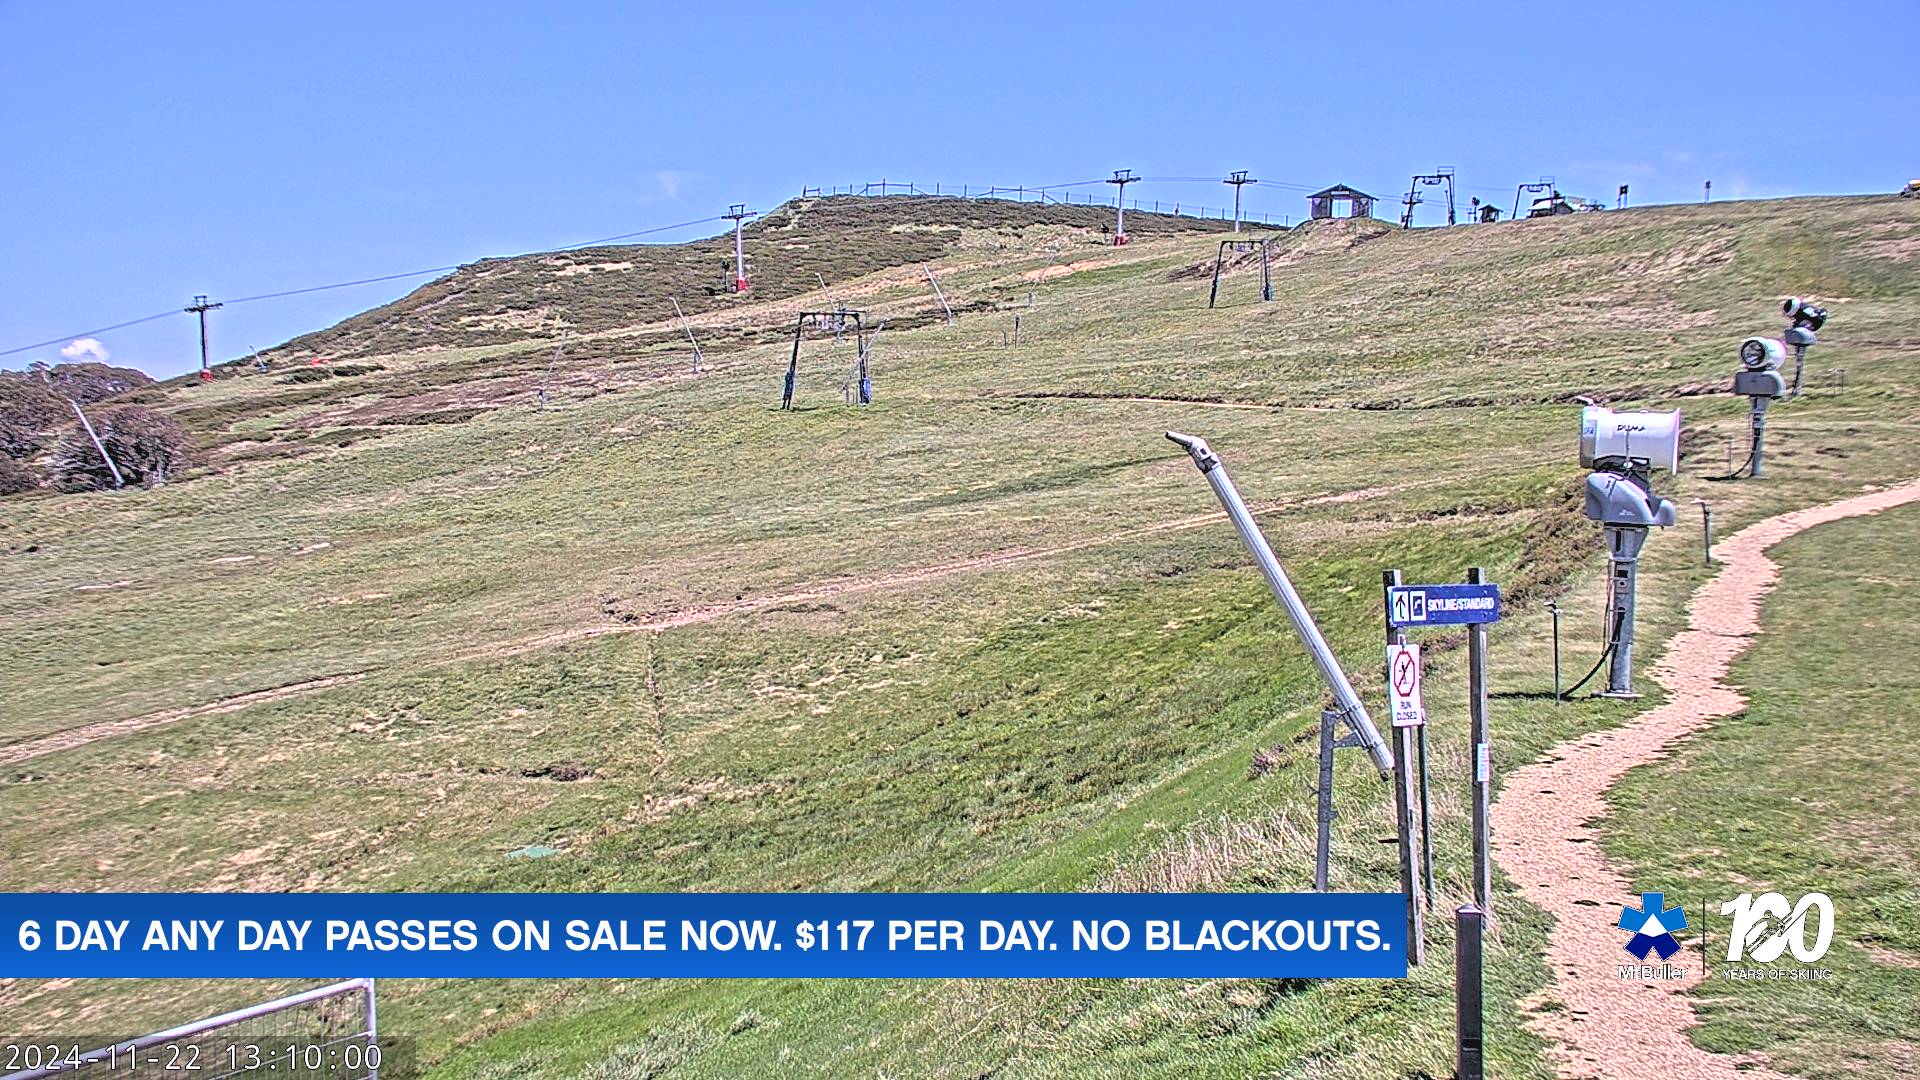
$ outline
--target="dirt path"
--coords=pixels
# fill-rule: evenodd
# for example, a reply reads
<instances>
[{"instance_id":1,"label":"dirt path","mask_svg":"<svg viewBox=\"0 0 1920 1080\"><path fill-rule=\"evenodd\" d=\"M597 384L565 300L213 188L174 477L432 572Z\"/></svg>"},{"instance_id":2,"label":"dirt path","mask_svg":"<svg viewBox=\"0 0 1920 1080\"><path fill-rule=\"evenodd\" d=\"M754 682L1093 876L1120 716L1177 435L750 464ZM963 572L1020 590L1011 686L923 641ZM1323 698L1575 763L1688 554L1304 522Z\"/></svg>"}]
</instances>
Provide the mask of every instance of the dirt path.
<instances>
[{"instance_id":1,"label":"dirt path","mask_svg":"<svg viewBox=\"0 0 1920 1080\"><path fill-rule=\"evenodd\" d=\"M1630 961L1615 925L1619 907L1639 891L1604 859L1595 825L1608 813L1603 794L1630 768L1660 759L1685 737L1746 707L1745 696L1721 682L1759 628L1760 603L1778 578L1779 567L1764 554L1768 548L1812 526L1920 500L1920 480L1900 486L1763 520L1719 542L1714 551L1723 568L1689 602L1689 628L1675 637L1651 673L1670 698L1618 729L1591 734L1551 749L1541 760L1512 772L1493 811L1494 855L1528 900L1545 908L1556 920L1545 955L1556 984L1541 996L1564 1004L1565 1009L1538 1012L1531 1025L1554 1045L1559 1074L1569 1080L1658 1077L1662 1080L1780 1080L1781 1075L1752 1060L1712 1054L1693 1045L1686 1031L1696 1023L1688 993L1702 978L1697 954L1679 953L1673 962L1687 966L1687 978L1663 981L1619 980L1616 966Z\"/></svg>"},{"instance_id":2,"label":"dirt path","mask_svg":"<svg viewBox=\"0 0 1920 1080\"><path fill-rule=\"evenodd\" d=\"M1135 404L1156 404L1217 409L1286 412L1334 412L1339 410L1329 406L1298 405L1184 398L1144 395L1067 392L1013 394L1012 397L1026 400L1049 400L1083 402L1113 402Z\"/></svg>"},{"instance_id":3,"label":"dirt path","mask_svg":"<svg viewBox=\"0 0 1920 1080\"><path fill-rule=\"evenodd\" d=\"M645 632L659 632L796 603L817 602L857 593L913 585L961 574L992 569L1128 540L1225 522L1225 512L1215 511L1042 548L1001 551L956 561L871 575L830 579L759 597L670 611L626 623L601 623L565 628L530 638L492 644L423 664L458 663L515 656L600 637ZM198 706L181 707L128 718L84 725L0 747L0 767L190 718L234 711L256 703L280 700L362 679L375 671L370 669L235 695ZM1341 492L1255 508L1255 515L1368 500L1401 491L1412 485L1401 484Z\"/></svg>"},{"instance_id":4,"label":"dirt path","mask_svg":"<svg viewBox=\"0 0 1920 1080\"><path fill-rule=\"evenodd\" d=\"M40 756L83 746L102 739L128 734L194 717L230 712L255 704L280 700L356 681L366 677L369 672L361 671L312 679L226 697L207 704L171 709L129 718L88 724L32 739L0 746L0 766L11 765Z\"/></svg>"}]
</instances>

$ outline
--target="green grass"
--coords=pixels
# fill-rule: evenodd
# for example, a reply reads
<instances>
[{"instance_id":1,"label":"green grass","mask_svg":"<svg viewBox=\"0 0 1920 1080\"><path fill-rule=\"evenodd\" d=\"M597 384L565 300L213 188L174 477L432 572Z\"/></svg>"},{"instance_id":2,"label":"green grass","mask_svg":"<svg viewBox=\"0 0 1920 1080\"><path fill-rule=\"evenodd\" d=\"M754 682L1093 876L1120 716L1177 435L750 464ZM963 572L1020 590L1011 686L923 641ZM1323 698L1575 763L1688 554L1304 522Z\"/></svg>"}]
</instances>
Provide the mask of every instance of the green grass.
<instances>
[{"instance_id":1,"label":"green grass","mask_svg":"<svg viewBox=\"0 0 1920 1080\"><path fill-rule=\"evenodd\" d=\"M550 340L448 334L395 308L352 327L381 371L300 386L248 375L147 390L217 449L188 481L113 498L37 496L0 502L0 746L327 675L359 675L326 691L201 715L0 768L0 817L36 827L0 830L1 888L322 889L1086 889L1167 870L1194 831L1248 822L1279 855L1207 867L1209 888L1300 888L1317 683L1228 528L1192 465L1159 434L1176 427L1208 436L1256 506L1325 629L1357 677L1377 667L1379 569L1448 581L1481 564L1522 599L1494 634L1495 691L1545 690L1547 597L1566 606L1568 668L1597 651L1598 539L1572 509L1574 394L1601 389L1687 408L1690 459L1666 493L1711 498L1720 529L1920 472L1908 345L1920 332L1920 282L1858 241L1913 228L1911 204L1853 199L1686 207L1347 240L1337 231L1296 234L1267 305L1240 278L1222 309L1204 309L1215 237L1151 234L1117 250L1055 223L979 222L955 232L893 232L905 214L974 204L858 202L843 253L896 267L898 236L942 238L933 264L963 317L949 328L913 266L832 282L888 326L874 352L877 405L839 404L850 345L815 335L804 346L798 411L775 412L795 304L760 296L695 313L710 366L696 378L676 328L620 287L560 301L605 306L555 365ZM413 1036L444 1075L679 1075L1444 1075L1451 1031L1447 929L1436 920L1432 961L1403 984L383 982L382 1027ZM1764 484L1710 485L1725 435L1745 429L1741 403L1693 390L1726 377L1739 338L1774 328L1775 296L1808 289L1806 273L1842 297L1814 363L1848 369L1846 393L1824 389L1772 413L1773 476ZM271 993L257 984L0 985L0 1010L49 1031L99 1016L151 1028ZM1550 1074L1518 1004L1545 983L1543 916L1506 897L1488 998L1499 1076ZM1464 709L1457 653L1440 652L1433 675L1438 911L1466 896ZM1385 793L1361 762L1342 763L1338 881L1359 889L1393 882ZM1494 718L1505 763L1632 715L1625 705L1500 696ZM1705 572L1686 528L1648 546L1640 632L1651 656ZM1277 748L1283 767L1249 780L1252 754ZM633 628L691 613L713 615L658 633ZM561 850L540 861L508 857L531 843ZM1018 313L1023 344L1000 344Z\"/></svg>"},{"instance_id":2,"label":"green grass","mask_svg":"<svg viewBox=\"0 0 1920 1080\"><path fill-rule=\"evenodd\" d=\"M1908 749L1920 731L1907 704L1920 686L1913 667L1898 660L1920 642L1909 608L1917 580L1909 555L1920 512L1911 506L1873 517L1826 524L1776 547L1771 556L1783 566L1782 582L1763 608L1764 632L1732 674L1751 699L1742 715L1718 723L1661 764L1636 770L1615 790L1607 846L1648 890L1665 887L1695 910L1708 902L1709 980L1700 993L1705 1008L1695 1041L1719 1053L1761 1051L1793 1074L1813 1078L1900 1075L1920 1051L1913 1026L1920 993L1920 897L1914 890L1920 834L1909 811L1920 792L1920 770ZM1754 982L1721 980L1729 921L1718 914L1718 904L1746 892L1780 891L1792 902L1807 892L1826 892L1835 905L1835 938L1829 953L1812 966L1833 970L1830 982ZM1772 967L1805 967L1787 953Z\"/></svg>"},{"instance_id":3,"label":"green grass","mask_svg":"<svg viewBox=\"0 0 1920 1080\"><path fill-rule=\"evenodd\" d=\"M789 201L748 224L742 233L752 294L740 297L730 292L735 266L732 234L687 243L604 246L536 256L482 260L423 286L406 297L290 343L278 355L356 356L432 347L497 345L534 337L557 339L674 318L673 297L688 314L739 310L765 300L811 296L817 309L833 307L818 285L823 276L830 289L878 271L939 259L957 245L998 251L1098 244L1094 230L1112 221L1113 209L988 199L829 196ZM1142 238L1223 231L1229 222L1146 212L1131 214L1131 233Z\"/></svg>"}]
</instances>

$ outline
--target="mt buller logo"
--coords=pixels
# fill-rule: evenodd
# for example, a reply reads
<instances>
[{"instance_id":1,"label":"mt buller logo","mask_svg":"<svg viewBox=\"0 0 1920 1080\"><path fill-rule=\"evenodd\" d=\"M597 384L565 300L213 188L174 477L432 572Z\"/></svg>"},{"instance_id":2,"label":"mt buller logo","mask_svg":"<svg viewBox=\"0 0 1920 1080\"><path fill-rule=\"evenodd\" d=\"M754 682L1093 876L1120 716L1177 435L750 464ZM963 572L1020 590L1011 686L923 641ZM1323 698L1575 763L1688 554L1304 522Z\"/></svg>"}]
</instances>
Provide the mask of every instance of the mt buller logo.
<instances>
[{"instance_id":1,"label":"mt buller logo","mask_svg":"<svg viewBox=\"0 0 1920 1080\"><path fill-rule=\"evenodd\" d=\"M1642 893L1640 908L1623 906L1617 928L1633 932L1633 936L1624 947L1627 952L1644 962L1650 952L1656 952L1664 961L1680 950L1680 945L1673 935L1673 931L1685 929L1688 924L1684 910L1679 907L1665 908L1664 892Z\"/></svg>"}]
</instances>

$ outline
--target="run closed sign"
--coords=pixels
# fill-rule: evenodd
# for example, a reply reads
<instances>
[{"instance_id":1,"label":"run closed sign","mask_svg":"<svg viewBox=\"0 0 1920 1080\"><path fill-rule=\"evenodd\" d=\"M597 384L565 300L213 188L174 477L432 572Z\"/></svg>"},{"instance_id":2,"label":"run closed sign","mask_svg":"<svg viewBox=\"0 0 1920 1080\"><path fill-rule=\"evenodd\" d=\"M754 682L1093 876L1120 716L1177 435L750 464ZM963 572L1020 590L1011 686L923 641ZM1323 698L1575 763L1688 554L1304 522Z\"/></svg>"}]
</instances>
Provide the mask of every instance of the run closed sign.
<instances>
[{"instance_id":1,"label":"run closed sign","mask_svg":"<svg viewBox=\"0 0 1920 1080\"><path fill-rule=\"evenodd\" d=\"M1410 643L1395 643L1387 646L1387 668L1391 707L1391 722L1393 727L1417 727L1426 723L1422 697L1422 674L1419 645Z\"/></svg>"}]
</instances>

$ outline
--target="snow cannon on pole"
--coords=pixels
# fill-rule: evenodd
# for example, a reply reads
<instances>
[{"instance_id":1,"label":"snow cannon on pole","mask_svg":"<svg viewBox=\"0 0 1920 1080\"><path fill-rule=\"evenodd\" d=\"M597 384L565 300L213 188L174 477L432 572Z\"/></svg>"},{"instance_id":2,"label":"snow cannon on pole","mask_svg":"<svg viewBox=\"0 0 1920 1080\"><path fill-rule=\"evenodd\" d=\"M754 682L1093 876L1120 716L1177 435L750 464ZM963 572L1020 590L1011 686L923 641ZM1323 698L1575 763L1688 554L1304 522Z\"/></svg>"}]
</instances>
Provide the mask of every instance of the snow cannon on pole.
<instances>
[{"instance_id":1,"label":"snow cannon on pole","mask_svg":"<svg viewBox=\"0 0 1920 1080\"><path fill-rule=\"evenodd\" d=\"M1369 755L1383 778L1391 778L1394 767L1394 755L1375 727L1362 702L1308 610L1252 516L1217 455L1202 438L1168 430L1166 438L1185 449L1209 483L1312 658L1322 678L1333 695L1338 710Z\"/></svg>"},{"instance_id":2,"label":"snow cannon on pole","mask_svg":"<svg viewBox=\"0 0 1920 1080\"><path fill-rule=\"evenodd\" d=\"M1600 697L1635 698L1631 683L1638 559L1651 527L1669 527L1676 523L1676 505L1651 491L1651 473L1657 469L1677 472L1681 413L1619 412L1592 405L1583 411L1581 423L1580 465L1591 470L1585 485L1584 515L1602 524L1609 553L1609 608L1604 659L1609 660L1607 686Z\"/></svg>"}]
</instances>

